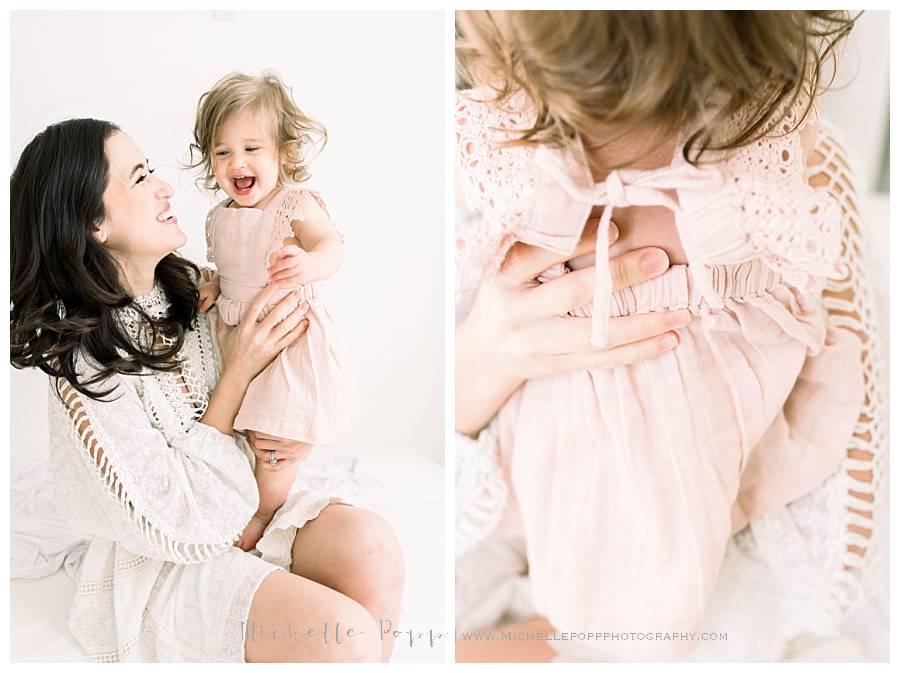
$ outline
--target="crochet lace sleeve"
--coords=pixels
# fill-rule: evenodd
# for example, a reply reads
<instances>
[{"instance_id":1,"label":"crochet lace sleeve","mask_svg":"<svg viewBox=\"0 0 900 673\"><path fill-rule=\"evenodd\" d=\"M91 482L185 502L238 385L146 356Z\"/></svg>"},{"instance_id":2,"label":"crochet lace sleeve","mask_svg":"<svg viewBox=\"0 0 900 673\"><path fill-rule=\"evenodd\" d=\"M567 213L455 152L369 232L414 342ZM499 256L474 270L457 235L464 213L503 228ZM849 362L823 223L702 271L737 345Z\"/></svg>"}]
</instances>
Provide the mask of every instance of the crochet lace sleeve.
<instances>
[{"instance_id":1,"label":"crochet lace sleeve","mask_svg":"<svg viewBox=\"0 0 900 673\"><path fill-rule=\"evenodd\" d=\"M109 401L96 401L80 393L64 380L57 383L61 399L51 396L51 422L59 425L58 437L69 437L68 449L77 454L74 473L64 475L63 493L76 489L96 504L104 522L87 522L87 527L107 531L130 552L152 558L180 563L201 562L229 551L258 506L258 492L249 460L232 438L203 423L194 423L168 440L152 423L135 386L123 380L131 377L113 377L104 387L114 382L117 386Z\"/></svg>"},{"instance_id":2,"label":"crochet lace sleeve","mask_svg":"<svg viewBox=\"0 0 900 673\"><path fill-rule=\"evenodd\" d=\"M877 554L880 518L886 515L883 486L886 475L887 448L886 433L886 398L884 364L870 280L864 229L848 156L835 130L825 125L815 128L814 149L808 154L807 179L816 190L827 193L840 207L841 261L845 271L842 276L828 279L824 291L824 304L832 325L849 330L860 340L865 396L847 453L848 490L844 499L850 521L846 534L843 573L835 586L836 609L846 611L855 600L867 594L874 574L871 570Z\"/></svg>"},{"instance_id":3,"label":"crochet lace sleeve","mask_svg":"<svg viewBox=\"0 0 900 673\"><path fill-rule=\"evenodd\" d=\"M527 168L533 149L507 146L502 143L512 129L527 127L527 112L506 107L500 108L478 99L482 95L475 91L458 93L456 107L456 162L457 182L466 211L480 216L471 220L472 226L456 229L456 267L457 295L462 295L472 290L485 278L497 271L525 217L521 205L533 187L533 179Z\"/></svg>"},{"instance_id":4,"label":"crochet lace sleeve","mask_svg":"<svg viewBox=\"0 0 900 673\"><path fill-rule=\"evenodd\" d=\"M490 534L500 521L507 502L507 489L499 462L497 434L492 423L481 431L476 439L457 434L456 447L456 541L455 550L457 557L467 553Z\"/></svg>"}]
</instances>

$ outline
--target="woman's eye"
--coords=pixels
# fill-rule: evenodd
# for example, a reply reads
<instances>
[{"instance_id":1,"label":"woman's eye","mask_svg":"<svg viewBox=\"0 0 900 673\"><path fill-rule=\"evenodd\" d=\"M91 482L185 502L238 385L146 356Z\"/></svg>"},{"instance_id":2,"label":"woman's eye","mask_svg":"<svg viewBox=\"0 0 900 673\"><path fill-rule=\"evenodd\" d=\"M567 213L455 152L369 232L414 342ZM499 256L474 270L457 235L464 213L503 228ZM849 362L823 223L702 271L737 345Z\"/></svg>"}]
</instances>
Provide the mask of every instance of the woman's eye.
<instances>
[{"instance_id":1,"label":"woman's eye","mask_svg":"<svg viewBox=\"0 0 900 673\"><path fill-rule=\"evenodd\" d=\"M135 184L139 184L146 179L146 178L150 176L148 175L154 173L156 169L148 169L148 170L147 174L142 174L138 179Z\"/></svg>"}]
</instances>

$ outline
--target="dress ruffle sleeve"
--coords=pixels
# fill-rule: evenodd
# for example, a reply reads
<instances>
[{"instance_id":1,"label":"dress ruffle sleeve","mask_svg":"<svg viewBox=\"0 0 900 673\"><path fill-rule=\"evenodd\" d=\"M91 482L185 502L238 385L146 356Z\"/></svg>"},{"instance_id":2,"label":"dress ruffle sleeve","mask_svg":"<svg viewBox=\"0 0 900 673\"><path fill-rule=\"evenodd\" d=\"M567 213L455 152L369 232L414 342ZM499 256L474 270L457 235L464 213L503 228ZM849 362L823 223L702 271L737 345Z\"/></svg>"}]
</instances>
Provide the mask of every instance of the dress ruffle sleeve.
<instances>
[{"instance_id":1,"label":"dress ruffle sleeve","mask_svg":"<svg viewBox=\"0 0 900 673\"><path fill-rule=\"evenodd\" d=\"M68 464L81 466L79 473L59 480L64 509L77 509L70 518L85 521L84 507L89 507L98 517L87 531L107 538L111 534L130 552L160 560L182 563L198 563L227 552L258 507L258 492L248 458L233 438L197 421L167 438L152 422L152 411L146 408L131 377L115 377L102 385L118 384L109 401L96 401L80 393L65 381L58 382L60 397L51 396L51 422L63 431L56 436L70 436L70 450L80 457Z\"/></svg>"}]
</instances>

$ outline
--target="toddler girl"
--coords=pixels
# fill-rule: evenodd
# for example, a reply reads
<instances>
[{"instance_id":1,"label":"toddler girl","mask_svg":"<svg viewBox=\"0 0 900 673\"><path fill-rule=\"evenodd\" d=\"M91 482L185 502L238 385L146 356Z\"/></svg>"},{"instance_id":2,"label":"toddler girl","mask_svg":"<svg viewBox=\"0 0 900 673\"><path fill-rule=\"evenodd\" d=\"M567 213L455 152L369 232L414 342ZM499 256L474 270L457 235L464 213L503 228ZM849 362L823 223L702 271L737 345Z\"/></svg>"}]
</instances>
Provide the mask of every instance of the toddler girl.
<instances>
[{"instance_id":1,"label":"toddler girl","mask_svg":"<svg viewBox=\"0 0 900 673\"><path fill-rule=\"evenodd\" d=\"M202 167L205 186L212 190L221 189L228 197L209 211L206 221L207 255L218 271L200 290L201 312L211 308L210 319L236 326L252 300L270 282L281 288L261 315L291 291L309 306L307 335L286 349L251 383L234 423L235 431L254 431L263 441L274 438L291 440L309 445L335 443L346 433L357 412L358 403L344 339L319 296L315 283L333 276L342 264L343 244L320 195L299 185L308 178L307 150L326 134L323 128L300 111L277 74L265 73L258 77L228 74L200 98L191 150L201 156L192 167ZM259 509L237 544L244 550L252 549L285 499L296 476L297 464L273 470L279 459L275 450L269 450L267 463L257 460L255 470L259 491Z\"/></svg>"},{"instance_id":2,"label":"toddler girl","mask_svg":"<svg viewBox=\"0 0 900 673\"><path fill-rule=\"evenodd\" d=\"M595 255L552 270L551 278L593 265L594 303L575 313L591 324L591 344L607 347L609 317L674 311L678 348L627 366L551 375L525 382L501 408L482 445L499 457L527 544L529 576L535 607L557 630L577 633L679 634L700 632L731 536L748 524L826 485L831 502L853 502L842 515L864 540L871 531L871 503L864 480L847 485L848 447L866 447L853 458L873 457L876 429L865 425L860 339L846 328L860 324L860 277L850 278L841 240L849 257L854 203L838 144L810 115L822 60L819 37L829 49L850 27L841 16L801 12L463 12L460 23L465 38L458 51L474 88L457 99L457 165L467 206L482 216L456 238L458 293L467 294L496 272L514 242L521 241L570 257L590 217L599 218ZM647 245L662 245L673 263L666 273L638 286L612 293L608 257ZM597 648L624 658L678 658L697 645L688 637L605 639ZM829 320L822 288L844 282L840 317ZM774 639L807 624L799 616L790 626L767 619ZM836 542L833 556L847 569L860 564ZM788 571L822 572L816 561L803 558ZM480 519L461 523L471 528L491 519L473 505ZM779 574L785 596L800 590ZM734 583L744 583L765 564L760 562ZM755 620L748 608L729 625ZM796 527L782 529L782 540L794 540ZM870 377L866 406L877 397ZM614 218L619 240L609 246ZM737 636L735 646L757 642Z\"/></svg>"}]
</instances>

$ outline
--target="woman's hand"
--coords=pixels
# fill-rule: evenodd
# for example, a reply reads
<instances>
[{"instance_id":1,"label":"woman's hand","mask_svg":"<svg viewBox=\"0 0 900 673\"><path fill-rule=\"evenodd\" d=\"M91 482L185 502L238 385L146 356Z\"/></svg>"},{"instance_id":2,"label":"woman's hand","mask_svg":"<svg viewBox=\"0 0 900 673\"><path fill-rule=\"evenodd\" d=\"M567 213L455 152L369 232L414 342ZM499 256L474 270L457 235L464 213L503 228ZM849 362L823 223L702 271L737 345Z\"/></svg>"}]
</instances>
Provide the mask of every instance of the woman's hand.
<instances>
[{"instance_id":1,"label":"woman's hand","mask_svg":"<svg viewBox=\"0 0 900 673\"><path fill-rule=\"evenodd\" d=\"M273 360L279 352L302 336L309 325L304 318L308 310L308 303L297 304L300 294L296 291L290 293L275 305L265 318L259 320L260 313L278 289L268 285L255 297L238 326L230 327L219 321L217 333L224 363L222 376L236 377L248 383Z\"/></svg>"},{"instance_id":2,"label":"woman's hand","mask_svg":"<svg viewBox=\"0 0 900 673\"><path fill-rule=\"evenodd\" d=\"M611 318L609 325L609 346L601 350L590 345L591 319L567 316L568 312L589 304L593 299L595 270L593 266L576 270L542 284L536 279L550 267L594 250L598 220L591 219L573 255L565 258L541 248L518 243L512 247L497 275L480 287L471 311L456 332L456 424L458 433L475 434L489 421L507 399L525 380L573 370L615 367L654 357L677 346L679 337L673 330L688 323L691 315L687 309ZM640 248L609 259L614 291L644 282L665 272L669 265L667 254L659 248ZM617 230L611 226L611 237L617 236Z\"/></svg>"},{"instance_id":3,"label":"woman's hand","mask_svg":"<svg viewBox=\"0 0 900 673\"><path fill-rule=\"evenodd\" d=\"M268 471L280 471L291 465L302 463L311 453L314 447L310 444L275 437L248 429L247 434L248 443L257 460L257 466ZM274 451L276 461L275 465L270 463L270 451Z\"/></svg>"},{"instance_id":4,"label":"woman's hand","mask_svg":"<svg viewBox=\"0 0 900 673\"><path fill-rule=\"evenodd\" d=\"M217 335L223 362L222 371L201 421L225 434L233 433L233 423L251 381L280 351L302 336L308 327L308 320L304 319L309 307L305 303L297 305L299 293L295 292L289 294L273 307L266 317L258 322L259 314L278 289L270 286L264 289L255 297L239 325L231 328L219 320L217 330Z\"/></svg>"}]
</instances>

